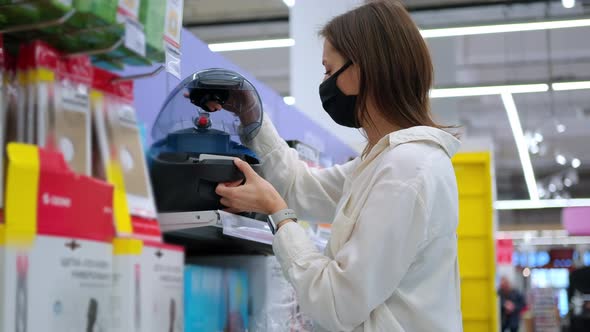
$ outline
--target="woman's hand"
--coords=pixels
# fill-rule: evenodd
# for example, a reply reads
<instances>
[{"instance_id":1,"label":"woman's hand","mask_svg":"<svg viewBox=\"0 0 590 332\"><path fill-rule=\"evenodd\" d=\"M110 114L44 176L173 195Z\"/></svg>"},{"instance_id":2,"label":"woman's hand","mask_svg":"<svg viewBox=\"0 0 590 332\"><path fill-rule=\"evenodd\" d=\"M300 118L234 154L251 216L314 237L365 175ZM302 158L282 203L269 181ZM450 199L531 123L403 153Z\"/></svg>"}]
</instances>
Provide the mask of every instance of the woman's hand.
<instances>
[{"instance_id":1,"label":"woman's hand","mask_svg":"<svg viewBox=\"0 0 590 332\"><path fill-rule=\"evenodd\" d=\"M220 183L216 189L216 193L221 197L221 204L227 207L227 211L235 213L242 212L255 212L270 215L288 207L284 200L272 185L257 174L249 164L239 159L234 159L235 166L245 175L245 184L241 185L238 183Z\"/></svg>"},{"instance_id":2,"label":"woman's hand","mask_svg":"<svg viewBox=\"0 0 590 332\"><path fill-rule=\"evenodd\" d=\"M258 109L262 109L262 107L259 103L252 90L230 90L228 98L223 105L215 100L206 101L204 105L197 105L197 106L207 108L204 110L212 113L224 109L239 117L242 125L246 126L259 120L260 113L255 111ZM190 92L188 91L183 94L185 97L190 99ZM210 90L202 89L200 93L205 94Z\"/></svg>"}]
</instances>

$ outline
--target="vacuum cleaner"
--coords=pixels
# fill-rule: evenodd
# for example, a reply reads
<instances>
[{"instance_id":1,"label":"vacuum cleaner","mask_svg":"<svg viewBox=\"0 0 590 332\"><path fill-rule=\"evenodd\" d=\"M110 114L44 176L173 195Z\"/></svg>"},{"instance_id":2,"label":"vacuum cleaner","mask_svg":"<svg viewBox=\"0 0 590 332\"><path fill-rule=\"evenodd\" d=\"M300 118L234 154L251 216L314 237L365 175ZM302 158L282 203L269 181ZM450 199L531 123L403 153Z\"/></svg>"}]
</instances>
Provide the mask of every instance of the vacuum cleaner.
<instances>
[{"instance_id":1,"label":"vacuum cleaner","mask_svg":"<svg viewBox=\"0 0 590 332\"><path fill-rule=\"evenodd\" d=\"M193 74L182 81L167 97L159 113L152 130L153 143L148 152L148 164L158 212L182 212L215 210L224 208L220 203L220 198L215 192L216 186L220 183L243 181L245 176L234 165L233 158L239 158L249 163L259 173L260 167L256 154L240 143L240 137L250 138L255 136L261 126L263 117L262 104L258 93L252 84L239 73L224 69L207 69Z\"/></svg>"}]
</instances>

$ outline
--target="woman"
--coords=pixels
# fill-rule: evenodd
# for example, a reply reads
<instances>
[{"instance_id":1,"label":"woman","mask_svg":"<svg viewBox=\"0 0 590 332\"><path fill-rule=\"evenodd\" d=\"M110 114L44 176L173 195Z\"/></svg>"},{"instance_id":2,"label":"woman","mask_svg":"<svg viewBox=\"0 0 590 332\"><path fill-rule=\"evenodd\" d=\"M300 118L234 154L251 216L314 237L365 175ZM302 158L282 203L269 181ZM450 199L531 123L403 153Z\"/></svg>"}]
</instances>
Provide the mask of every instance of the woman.
<instances>
[{"instance_id":1,"label":"woman","mask_svg":"<svg viewBox=\"0 0 590 332\"><path fill-rule=\"evenodd\" d=\"M430 115L428 94L432 84L433 68L427 47L417 28L401 4L391 1L373 1L333 19L320 32L324 39L323 64L327 72L319 89L323 107L337 124L363 129L369 142L362 156L344 165L322 170L313 170L306 167L278 135L270 122L266 120L256 137L244 143L254 150L260 157L266 180L262 179L244 162L236 160L236 165L246 176L245 185L221 184L217 189L223 204L233 211L253 211L274 215L290 216L287 206L306 219L332 221L332 235L325 254L320 253L294 219L276 220L277 228L273 248L287 278L294 286L303 312L309 314L319 327L331 331L462 331L456 233L458 210L456 181L450 159L460 146L458 140L435 124Z\"/></svg>"}]
</instances>

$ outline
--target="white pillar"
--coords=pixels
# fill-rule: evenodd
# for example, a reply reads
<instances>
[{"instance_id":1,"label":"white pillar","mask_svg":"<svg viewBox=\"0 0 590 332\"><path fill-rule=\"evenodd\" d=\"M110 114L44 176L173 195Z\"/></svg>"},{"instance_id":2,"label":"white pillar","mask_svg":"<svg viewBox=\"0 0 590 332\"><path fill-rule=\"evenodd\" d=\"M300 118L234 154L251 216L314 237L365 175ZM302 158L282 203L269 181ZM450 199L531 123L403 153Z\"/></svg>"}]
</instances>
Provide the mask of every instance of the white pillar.
<instances>
[{"instance_id":1,"label":"white pillar","mask_svg":"<svg viewBox=\"0 0 590 332\"><path fill-rule=\"evenodd\" d=\"M290 69L291 93L295 98L295 106L305 114L355 149L362 151L365 140L358 130L343 127L335 124L323 109L319 97L318 89L323 77L324 70L322 63L323 40L318 35L319 30L333 17L343 13L363 3L363 0L297 0L290 11L290 35L295 41L295 45L291 49L291 65Z\"/></svg>"}]
</instances>

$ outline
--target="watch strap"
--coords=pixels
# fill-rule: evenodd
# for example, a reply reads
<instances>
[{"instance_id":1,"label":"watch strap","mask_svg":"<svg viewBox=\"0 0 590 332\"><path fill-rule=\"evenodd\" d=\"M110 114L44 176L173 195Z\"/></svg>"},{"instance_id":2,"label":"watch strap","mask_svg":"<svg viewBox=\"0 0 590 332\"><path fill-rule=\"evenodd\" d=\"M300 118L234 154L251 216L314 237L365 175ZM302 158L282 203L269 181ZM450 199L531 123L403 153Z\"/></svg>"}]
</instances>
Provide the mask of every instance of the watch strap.
<instances>
[{"instance_id":1,"label":"watch strap","mask_svg":"<svg viewBox=\"0 0 590 332\"><path fill-rule=\"evenodd\" d=\"M279 224L283 221L290 219L296 222L298 219L296 213L291 209L283 209L273 214L268 217L268 223L272 233L275 234L278 228L278 224Z\"/></svg>"}]
</instances>

